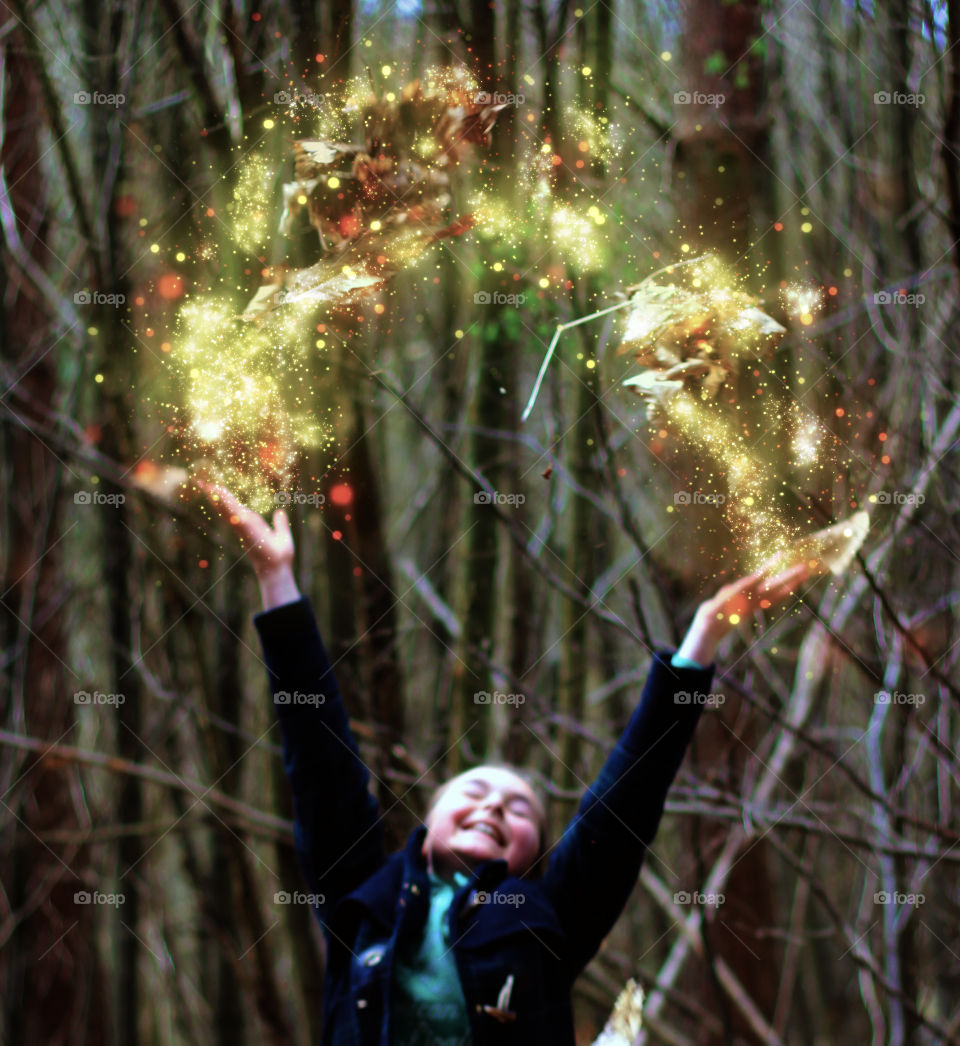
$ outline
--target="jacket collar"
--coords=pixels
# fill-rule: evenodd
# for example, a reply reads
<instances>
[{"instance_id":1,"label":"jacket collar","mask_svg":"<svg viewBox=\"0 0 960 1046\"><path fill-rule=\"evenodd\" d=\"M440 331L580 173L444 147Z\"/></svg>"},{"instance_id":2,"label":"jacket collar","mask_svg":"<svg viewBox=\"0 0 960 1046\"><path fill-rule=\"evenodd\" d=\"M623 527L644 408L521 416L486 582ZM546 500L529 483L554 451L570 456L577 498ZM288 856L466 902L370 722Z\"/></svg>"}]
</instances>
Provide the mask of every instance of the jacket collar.
<instances>
[{"instance_id":1,"label":"jacket collar","mask_svg":"<svg viewBox=\"0 0 960 1046\"><path fill-rule=\"evenodd\" d=\"M420 914L425 919L429 901L429 879L426 862L422 852L427 829L423 825L412 832L404 849L388 858L374 874L342 900L338 907L345 911L361 907L386 931L391 931L397 919L399 904L409 908L409 917L416 919ZM507 876L507 862L501 859L490 859L478 865L464 890L492 888Z\"/></svg>"}]
</instances>

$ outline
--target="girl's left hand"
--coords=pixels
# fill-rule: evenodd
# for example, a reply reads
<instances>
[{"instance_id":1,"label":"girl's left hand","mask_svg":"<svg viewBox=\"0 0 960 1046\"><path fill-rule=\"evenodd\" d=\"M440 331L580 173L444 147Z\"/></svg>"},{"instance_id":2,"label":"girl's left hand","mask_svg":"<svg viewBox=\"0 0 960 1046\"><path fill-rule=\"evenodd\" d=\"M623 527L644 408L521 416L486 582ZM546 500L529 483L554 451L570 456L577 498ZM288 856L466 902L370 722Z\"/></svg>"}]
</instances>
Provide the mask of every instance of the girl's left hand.
<instances>
[{"instance_id":1,"label":"girl's left hand","mask_svg":"<svg viewBox=\"0 0 960 1046\"><path fill-rule=\"evenodd\" d=\"M712 663L717 646L729 631L758 610L776 610L793 595L800 584L811 576L812 570L807 562L792 565L778 574L770 575L762 569L721 587L715 595L701 603L686 636L677 653L704 665Z\"/></svg>"}]
</instances>

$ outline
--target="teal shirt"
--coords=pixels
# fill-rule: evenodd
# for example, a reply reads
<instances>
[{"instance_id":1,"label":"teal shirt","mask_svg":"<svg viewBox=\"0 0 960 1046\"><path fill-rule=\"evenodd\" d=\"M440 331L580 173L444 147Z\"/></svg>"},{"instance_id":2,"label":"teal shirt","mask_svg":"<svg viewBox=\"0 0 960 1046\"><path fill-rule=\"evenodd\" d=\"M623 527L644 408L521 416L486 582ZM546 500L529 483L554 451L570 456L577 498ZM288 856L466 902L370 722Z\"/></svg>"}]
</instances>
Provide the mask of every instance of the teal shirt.
<instances>
[{"instance_id":1,"label":"teal shirt","mask_svg":"<svg viewBox=\"0 0 960 1046\"><path fill-rule=\"evenodd\" d=\"M421 942L404 954L395 955L393 997L391 1009L392 1044L399 1046L429 1041L432 1046L469 1046L471 1037L466 1005L452 948L446 917L455 892L469 880L457 871L454 883L447 883L430 873L430 907Z\"/></svg>"}]
</instances>

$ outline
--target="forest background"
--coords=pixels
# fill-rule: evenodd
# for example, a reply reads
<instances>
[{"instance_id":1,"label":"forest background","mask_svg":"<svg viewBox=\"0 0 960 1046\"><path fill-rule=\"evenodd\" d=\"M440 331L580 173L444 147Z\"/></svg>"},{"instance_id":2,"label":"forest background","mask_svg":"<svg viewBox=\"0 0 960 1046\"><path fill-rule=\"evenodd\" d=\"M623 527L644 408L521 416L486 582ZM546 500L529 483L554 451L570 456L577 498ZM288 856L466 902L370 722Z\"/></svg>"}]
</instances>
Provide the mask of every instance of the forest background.
<instances>
[{"instance_id":1,"label":"forest background","mask_svg":"<svg viewBox=\"0 0 960 1046\"><path fill-rule=\"evenodd\" d=\"M758 635L747 626L722 653L714 706L707 709L630 906L575 989L579 1041L592 1042L629 977L648 990L640 1043L933 1043L960 1041L958 685L957 321L960 295L960 3L914 3L504 2L66 2L11 0L0 5L0 227L3 236L0 425L3 474L0 709L0 1038L10 1044L317 1042L323 954L308 906L282 901L301 886L270 694L251 622L259 598L242 550L173 480L192 461L177 353L180 307L216 289L241 313L271 265L314 261L317 234L279 235L282 184L293 178L292 141L318 135L319 111L360 81L381 98L438 67L467 68L482 91L505 99L487 146L467 154L449 182L451 219L492 186L486 222L439 242L368 296L328 315L304 359L308 399L328 438L298 454L294 515L300 585L313 600L395 844L417 823L437 782L480 759L510 759L540 774L556 834L628 718L654 649L676 643L700 598L750 563L717 502L727 489L721 467L705 489L694 452L622 391L621 312L566 331L529 421L519 419L554 327L626 300L626 289L668 263L715 251L789 331L774 353L740 376L822 426L825 481L808 488L788 456L791 433L756 425L754 447L784 481L790 513L829 522L868 508L871 532L849 571L805 587L802 602ZM255 251L238 246L239 184L254 152L273 171L269 240ZM791 312L779 290L795 288L817 307Z\"/></svg>"}]
</instances>

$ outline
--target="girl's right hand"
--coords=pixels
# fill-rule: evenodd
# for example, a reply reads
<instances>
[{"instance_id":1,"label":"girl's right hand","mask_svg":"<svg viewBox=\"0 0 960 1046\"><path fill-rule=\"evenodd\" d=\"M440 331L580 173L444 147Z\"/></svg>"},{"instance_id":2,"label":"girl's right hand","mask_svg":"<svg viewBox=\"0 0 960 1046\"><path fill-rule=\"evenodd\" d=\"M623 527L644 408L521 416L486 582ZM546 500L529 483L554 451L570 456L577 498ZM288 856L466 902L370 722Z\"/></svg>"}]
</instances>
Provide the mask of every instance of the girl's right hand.
<instances>
[{"instance_id":1,"label":"girl's right hand","mask_svg":"<svg viewBox=\"0 0 960 1046\"><path fill-rule=\"evenodd\" d=\"M259 581L266 609L300 599L300 594L293 575L294 545L289 519L284 509L277 509L274 514L272 527L260 514L241 504L229 489L224 486L209 484L201 480L198 485L208 497L216 511L236 529L243 546L249 550L248 556Z\"/></svg>"}]
</instances>

